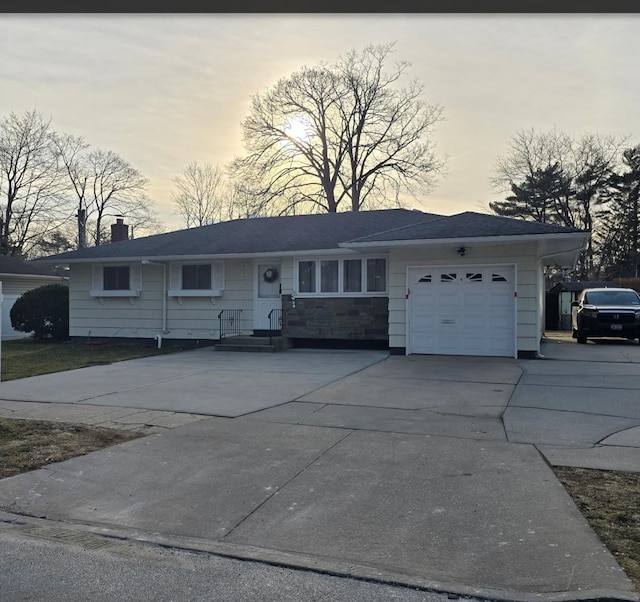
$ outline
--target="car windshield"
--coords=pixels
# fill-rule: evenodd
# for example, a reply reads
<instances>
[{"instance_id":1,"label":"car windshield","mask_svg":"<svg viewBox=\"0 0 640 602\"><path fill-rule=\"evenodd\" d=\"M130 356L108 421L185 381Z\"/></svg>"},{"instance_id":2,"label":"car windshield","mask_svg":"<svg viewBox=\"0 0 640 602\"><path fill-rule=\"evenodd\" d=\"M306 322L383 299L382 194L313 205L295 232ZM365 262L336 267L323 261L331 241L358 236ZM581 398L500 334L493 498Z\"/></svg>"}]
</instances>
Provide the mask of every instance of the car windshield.
<instances>
[{"instance_id":1,"label":"car windshield","mask_svg":"<svg viewBox=\"0 0 640 602\"><path fill-rule=\"evenodd\" d=\"M636 293L632 291L598 291L585 294L585 303L600 306L627 306L631 305L636 306L640 306L640 299Z\"/></svg>"}]
</instances>

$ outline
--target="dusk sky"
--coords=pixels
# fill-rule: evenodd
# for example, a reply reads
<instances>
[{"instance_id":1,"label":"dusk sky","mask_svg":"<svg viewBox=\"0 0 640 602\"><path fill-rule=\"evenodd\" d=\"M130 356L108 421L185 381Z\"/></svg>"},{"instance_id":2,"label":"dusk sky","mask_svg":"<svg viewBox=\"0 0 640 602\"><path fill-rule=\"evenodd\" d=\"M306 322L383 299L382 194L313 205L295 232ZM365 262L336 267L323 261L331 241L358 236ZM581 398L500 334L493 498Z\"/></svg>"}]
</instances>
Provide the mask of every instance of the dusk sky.
<instances>
[{"instance_id":1,"label":"dusk sky","mask_svg":"<svg viewBox=\"0 0 640 602\"><path fill-rule=\"evenodd\" d=\"M156 203L158 216L169 230L183 226L170 201L174 178L190 161L223 165L242 152L241 121L246 116L252 94L263 91L302 66L334 61L340 54L372 44L397 43L393 59L412 62L408 74L425 84L425 102L443 106L445 119L435 130L438 155L448 157L448 170L436 188L415 207L448 215L468 210L486 211L488 202L505 196L493 190L490 181L497 156L506 153L511 137L521 129L558 130L577 136L587 132L630 137L629 144L640 144L640 15L503 15L373 14L341 15L255 14L131 15L4 15L0 15L0 117L35 109L51 120L55 130L84 137L93 146L118 153L151 180L147 193Z\"/></svg>"}]
</instances>

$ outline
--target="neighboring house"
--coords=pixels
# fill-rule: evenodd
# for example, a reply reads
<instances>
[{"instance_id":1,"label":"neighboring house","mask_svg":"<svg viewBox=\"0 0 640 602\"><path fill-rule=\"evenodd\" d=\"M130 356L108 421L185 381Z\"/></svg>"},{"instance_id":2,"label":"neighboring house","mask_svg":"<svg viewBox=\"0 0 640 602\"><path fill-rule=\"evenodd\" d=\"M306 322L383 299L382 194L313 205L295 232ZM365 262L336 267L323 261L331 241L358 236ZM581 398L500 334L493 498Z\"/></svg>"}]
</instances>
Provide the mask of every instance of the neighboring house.
<instances>
[{"instance_id":1,"label":"neighboring house","mask_svg":"<svg viewBox=\"0 0 640 602\"><path fill-rule=\"evenodd\" d=\"M401 209L247 219L231 221L69 252L42 260L70 267L70 335L75 338L112 337L185 340L215 343L230 325L246 333L260 333L274 329L272 318L282 312L282 335L295 343L314 339L387 347L395 354L440 354L536 357L543 332L544 265L574 266L578 254L587 246L589 232L471 212L446 216Z\"/></svg>"},{"instance_id":2,"label":"neighboring house","mask_svg":"<svg viewBox=\"0 0 640 602\"><path fill-rule=\"evenodd\" d=\"M587 288L597 288L616 287L620 285L612 282L596 281L589 281L587 282L560 282L555 284L546 294L546 306L545 321L546 329L551 330L571 330L571 320L572 312L571 303L577 300L580 293Z\"/></svg>"},{"instance_id":3,"label":"neighboring house","mask_svg":"<svg viewBox=\"0 0 640 602\"><path fill-rule=\"evenodd\" d=\"M1 316L2 321L1 330L3 340L29 336L30 334L16 331L12 327L10 317L10 311L17 299L25 292L43 285L57 283L66 282L66 277L57 274L52 267L46 265L27 262L14 257L0 255L0 280L2 284L2 292L3 298Z\"/></svg>"}]
</instances>

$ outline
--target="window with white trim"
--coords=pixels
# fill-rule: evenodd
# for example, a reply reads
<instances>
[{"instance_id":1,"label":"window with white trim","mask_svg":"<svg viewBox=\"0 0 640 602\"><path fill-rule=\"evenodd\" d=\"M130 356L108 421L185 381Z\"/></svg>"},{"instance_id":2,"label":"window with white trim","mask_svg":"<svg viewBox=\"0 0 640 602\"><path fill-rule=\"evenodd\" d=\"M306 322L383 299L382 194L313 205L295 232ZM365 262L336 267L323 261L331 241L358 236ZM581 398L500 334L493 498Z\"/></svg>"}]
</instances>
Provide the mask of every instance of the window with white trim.
<instances>
[{"instance_id":1,"label":"window with white trim","mask_svg":"<svg viewBox=\"0 0 640 602\"><path fill-rule=\"evenodd\" d=\"M356 296L360 295L387 294L387 259L383 257L367 257L354 259L354 257L344 258L305 259L296 261L295 275L297 294L303 295L330 296L343 295Z\"/></svg>"},{"instance_id":2,"label":"window with white trim","mask_svg":"<svg viewBox=\"0 0 640 602\"><path fill-rule=\"evenodd\" d=\"M315 293L316 289L316 261L302 261L298 263L298 291L301 293Z\"/></svg>"},{"instance_id":3,"label":"window with white trim","mask_svg":"<svg viewBox=\"0 0 640 602\"><path fill-rule=\"evenodd\" d=\"M187 264L182 266L182 284L181 288L184 290L211 290L211 279L212 273L211 264Z\"/></svg>"},{"instance_id":4,"label":"window with white trim","mask_svg":"<svg viewBox=\"0 0 640 602\"><path fill-rule=\"evenodd\" d=\"M169 283L168 297L217 297L222 296L224 288L224 260L217 260L209 262L196 261L174 262L169 263Z\"/></svg>"},{"instance_id":5,"label":"window with white trim","mask_svg":"<svg viewBox=\"0 0 640 602\"><path fill-rule=\"evenodd\" d=\"M343 292L348 293L358 293L362 292L362 259L345 259L343 262Z\"/></svg>"},{"instance_id":6,"label":"window with white trim","mask_svg":"<svg viewBox=\"0 0 640 602\"><path fill-rule=\"evenodd\" d=\"M386 292L386 259L382 258L372 258L366 260L367 264L367 292Z\"/></svg>"},{"instance_id":7,"label":"window with white trim","mask_svg":"<svg viewBox=\"0 0 640 602\"><path fill-rule=\"evenodd\" d=\"M142 289L142 272L140 263L131 263L97 264L92 265L92 282L89 296L98 298L109 297L139 297Z\"/></svg>"},{"instance_id":8,"label":"window with white trim","mask_svg":"<svg viewBox=\"0 0 640 602\"><path fill-rule=\"evenodd\" d=\"M320 263L320 293L338 292L338 282L339 260L322 260Z\"/></svg>"},{"instance_id":9,"label":"window with white trim","mask_svg":"<svg viewBox=\"0 0 640 602\"><path fill-rule=\"evenodd\" d=\"M130 268L127 264L126 266L103 266L103 290L130 290Z\"/></svg>"}]
</instances>

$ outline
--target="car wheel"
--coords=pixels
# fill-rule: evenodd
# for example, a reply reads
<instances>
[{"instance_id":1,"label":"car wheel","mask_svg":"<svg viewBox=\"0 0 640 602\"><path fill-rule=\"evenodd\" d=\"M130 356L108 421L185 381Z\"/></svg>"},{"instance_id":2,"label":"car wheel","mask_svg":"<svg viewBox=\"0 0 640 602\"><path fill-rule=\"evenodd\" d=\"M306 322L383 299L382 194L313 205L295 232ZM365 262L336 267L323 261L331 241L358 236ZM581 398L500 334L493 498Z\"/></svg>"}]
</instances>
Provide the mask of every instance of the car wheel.
<instances>
[{"instance_id":1,"label":"car wheel","mask_svg":"<svg viewBox=\"0 0 640 602\"><path fill-rule=\"evenodd\" d=\"M587 342L587 338L585 334L578 331L577 334L577 342L580 344L586 344Z\"/></svg>"}]
</instances>

